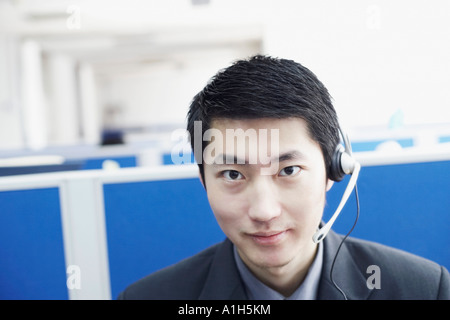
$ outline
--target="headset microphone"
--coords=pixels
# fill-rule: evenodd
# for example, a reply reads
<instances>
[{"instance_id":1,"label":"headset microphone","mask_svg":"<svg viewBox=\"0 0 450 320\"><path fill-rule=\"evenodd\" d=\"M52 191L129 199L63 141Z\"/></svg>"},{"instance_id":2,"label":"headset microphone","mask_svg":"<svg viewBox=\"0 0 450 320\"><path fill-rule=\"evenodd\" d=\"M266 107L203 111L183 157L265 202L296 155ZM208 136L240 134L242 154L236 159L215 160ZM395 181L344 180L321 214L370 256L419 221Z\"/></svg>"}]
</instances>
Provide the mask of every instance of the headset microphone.
<instances>
[{"instance_id":1,"label":"headset microphone","mask_svg":"<svg viewBox=\"0 0 450 320\"><path fill-rule=\"evenodd\" d=\"M334 154L331 166L330 174L330 178L335 181L341 181L346 174L351 174L351 176L338 208L328 222L313 235L313 242L318 243L325 238L347 201L356 184L360 170L360 164L356 161L352 155L351 146L347 136L341 132L345 146L345 150L340 144L337 148Z\"/></svg>"}]
</instances>

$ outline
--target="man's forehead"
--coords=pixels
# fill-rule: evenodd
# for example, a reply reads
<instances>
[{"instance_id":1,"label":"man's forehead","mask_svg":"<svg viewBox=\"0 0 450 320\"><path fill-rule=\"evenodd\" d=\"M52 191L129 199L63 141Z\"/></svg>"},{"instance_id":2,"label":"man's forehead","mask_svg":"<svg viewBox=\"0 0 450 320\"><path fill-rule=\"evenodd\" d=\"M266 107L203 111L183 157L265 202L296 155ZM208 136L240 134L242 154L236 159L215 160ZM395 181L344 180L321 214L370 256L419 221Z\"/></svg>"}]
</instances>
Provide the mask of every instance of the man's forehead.
<instances>
[{"instance_id":1,"label":"man's forehead","mask_svg":"<svg viewBox=\"0 0 450 320\"><path fill-rule=\"evenodd\" d=\"M225 144L229 144L233 145L233 142L246 141L250 144L255 143L261 143L266 139L268 143L267 147L270 148L272 143L277 143L277 149L281 143L288 149L294 145L307 143L318 144L311 135L306 121L300 118L295 117L278 119L272 118L244 119L214 119L209 126L210 130L206 136L209 137L213 133L214 139L220 139Z\"/></svg>"}]
</instances>

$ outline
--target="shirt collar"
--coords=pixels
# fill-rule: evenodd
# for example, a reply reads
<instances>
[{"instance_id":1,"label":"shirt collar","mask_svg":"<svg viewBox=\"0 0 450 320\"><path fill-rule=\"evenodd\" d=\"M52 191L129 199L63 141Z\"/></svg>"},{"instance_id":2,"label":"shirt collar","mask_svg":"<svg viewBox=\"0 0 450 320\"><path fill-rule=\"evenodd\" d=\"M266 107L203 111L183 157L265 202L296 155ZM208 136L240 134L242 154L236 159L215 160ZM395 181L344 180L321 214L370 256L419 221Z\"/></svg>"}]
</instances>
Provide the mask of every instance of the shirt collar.
<instances>
[{"instance_id":1,"label":"shirt collar","mask_svg":"<svg viewBox=\"0 0 450 320\"><path fill-rule=\"evenodd\" d=\"M285 297L281 294L267 286L254 276L244 263L240 257L235 246L233 246L234 255L237 267L245 286L247 295L250 300L316 300L319 284L323 261L323 245L320 241L316 255L303 282L290 297Z\"/></svg>"}]
</instances>

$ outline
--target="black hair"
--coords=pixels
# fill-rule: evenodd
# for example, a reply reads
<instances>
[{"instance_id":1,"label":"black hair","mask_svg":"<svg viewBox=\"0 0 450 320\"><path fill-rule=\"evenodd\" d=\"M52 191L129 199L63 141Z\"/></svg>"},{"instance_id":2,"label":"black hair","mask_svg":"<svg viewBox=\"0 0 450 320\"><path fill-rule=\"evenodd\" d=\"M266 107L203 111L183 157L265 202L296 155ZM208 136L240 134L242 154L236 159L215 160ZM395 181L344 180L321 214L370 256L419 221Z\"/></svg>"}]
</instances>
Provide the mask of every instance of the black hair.
<instances>
[{"instance_id":1,"label":"black hair","mask_svg":"<svg viewBox=\"0 0 450 320\"><path fill-rule=\"evenodd\" d=\"M331 97L326 88L311 71L295 61L260 55L256 55L245 60L238 60L229 67L219 71L216 75L212 77L204 89L194 97L189 109L187 117L187 129L191 138L191 146L194 151L194 121L201 121L202 127L202 137L204 132L209 129L212 121L218 119L248 119L271 118L277 119L290 118L300 118L306 121L311 138L319 144L323 155L328 178L333 154L339 142L339 124L336 112L331 101ZM198 159L200 155L195 155L203 180L204 180L203 162ZM202 152L207 145L202 138Z\"/></svg>"}]
</instances>

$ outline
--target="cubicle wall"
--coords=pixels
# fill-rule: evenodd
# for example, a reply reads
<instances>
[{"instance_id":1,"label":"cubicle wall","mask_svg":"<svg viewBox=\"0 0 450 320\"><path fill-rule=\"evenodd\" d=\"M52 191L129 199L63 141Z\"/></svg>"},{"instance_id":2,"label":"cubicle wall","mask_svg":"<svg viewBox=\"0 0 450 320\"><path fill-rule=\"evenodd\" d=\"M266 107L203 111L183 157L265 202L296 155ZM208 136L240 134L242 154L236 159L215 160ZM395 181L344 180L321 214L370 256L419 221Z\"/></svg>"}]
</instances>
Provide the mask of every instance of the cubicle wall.
<instances>
[{"instance_id":1,"label":"cubicle wall","mask_svg":"<svg viewBox=\"0 0 450 320\"><path fill-rule=\"evenodd\" d=\"M158 269L176 262L225 238L217 224L208 203L205 192L198 179L196 165L180 165L149 168L130 168L113 171L95 170L0 178L0 299L113 299L130 283ZM386 244L432 259L450 269L450 153L431 154L426 157L381 157L360 153L358 157L363 166L358 184L361 212L353 236ZM352 195L333 228L336 232L345 233L352 227L356 212L355 197ZM348 180L335 184L328 194L324 218L328 220L338 203Z\"/></svg>"},{"instance_id":2,"label":"cubicle wall","mask_svg":"<svg viewBox=\"0 0 450 320\"><path fill-rule=\"evenodd\" d=\"M0 192L0 299L68 299L66 280L63 237L58 189L54 188L7 191Z\"/></svg>"},{"instance_id":3,"label":"cubicle wall","mask_svg":"<svg viewBox=\"0 0 450 320\"><path fill-rule=\"evenodd\" d=\"M398 248L420 255L444 265L450 270L450 161L435 161L431 162L370 166L362 167L358 184L358 189L360 208L360 216L352 236L378 242ZM356 201L354 193L332 229L345 234L351 229L356 217ZM348 178L337 184L328 192L327 199L328 204L325 213L325 217L330 217L332 212L339 201Z\"/></svg>"},{"instance_id":4,"label":"cubicle wall","mask_svg":"<svg viewBox=\"0 0 450 320\"><path fill-rule=\"evenodd\" d=\"M202 185L197 177L183 179L122 183L109 183L104 186L105 208L112 296L116 297L125 286L152 272L192 255L207 247L224 239L224 235L218 226L209 205Z\"/></svg>"}]
</instances>

